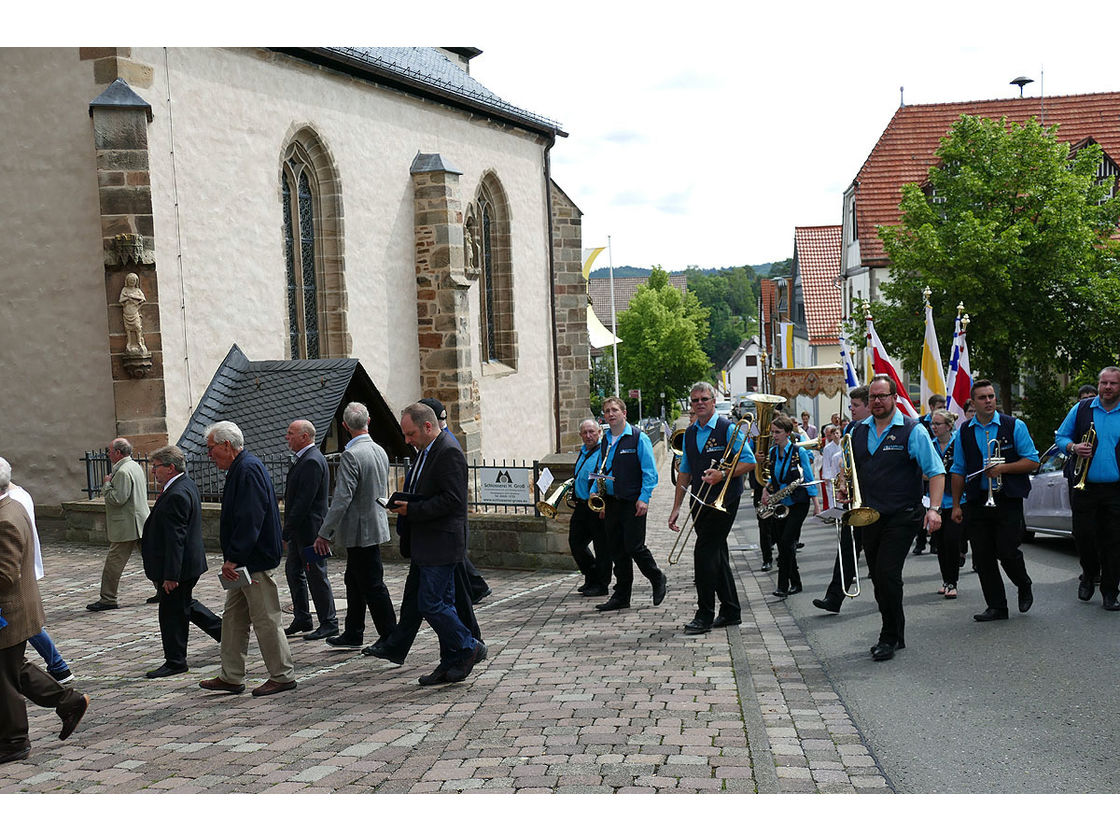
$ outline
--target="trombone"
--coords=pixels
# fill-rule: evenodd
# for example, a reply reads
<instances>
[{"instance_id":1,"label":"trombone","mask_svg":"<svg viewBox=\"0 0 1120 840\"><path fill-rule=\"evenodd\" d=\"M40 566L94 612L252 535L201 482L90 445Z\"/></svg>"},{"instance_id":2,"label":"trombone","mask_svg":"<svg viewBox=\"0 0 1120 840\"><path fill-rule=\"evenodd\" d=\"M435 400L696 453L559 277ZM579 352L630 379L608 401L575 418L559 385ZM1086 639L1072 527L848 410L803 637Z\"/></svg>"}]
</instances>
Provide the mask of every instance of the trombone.
<instances>
[{"instance_id":1,"label":"trombone","mask_svg":"<svg viewBox=\"0 0 1120 840\"><path fill-rule=\"evenodd\" d=\"M694 529L696 520L703 512L706 507L723 513L727 512L724 502L725 496L734 475L734 471L740 460L743 449L749 445L748 435L744 432L742 445L735 446L742 426L746 425L748 430L755 417L748 413L731 428L728 440L719 462L714 468L726 474L717 497L713 502L709 498L714 484L706 484L698 494L688 491L689 501L688 517L689 521L681 528L668 556L668 565L675 565L682 557L690 534Z\"/></svg>"},{"instance_id":2,"label":"trombone","mask_svg":"<svg viewBox=\"0 0 1120 840\"><path fill-rule=\"evenodd\" d=\"M842 437L840 442L842 461L839 479L843 483L848 500L844 503L847 507L836 522L838 552L840 559L841 578L844 583L844 593L846 597L853 598L858 597L861 593L853 529L872 524L880 518L880 512L872 507L863 505L854 456L851 435L847 434ZM849 556L851 560L852 576L845 575L845 562ZM851 585L846 584L848 580L852 581Z\"/></svg>"}]
</instances>

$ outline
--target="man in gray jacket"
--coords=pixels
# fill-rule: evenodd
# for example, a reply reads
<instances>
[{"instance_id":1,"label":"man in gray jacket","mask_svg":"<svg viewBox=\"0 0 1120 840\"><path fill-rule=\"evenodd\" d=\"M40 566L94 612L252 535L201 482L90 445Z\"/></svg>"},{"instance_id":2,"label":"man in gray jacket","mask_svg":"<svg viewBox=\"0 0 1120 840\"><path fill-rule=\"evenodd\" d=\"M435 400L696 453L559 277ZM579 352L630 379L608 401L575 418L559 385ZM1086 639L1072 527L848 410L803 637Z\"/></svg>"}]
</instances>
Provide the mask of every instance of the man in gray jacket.
<instances>
[{"instance_id":1,"label":"man in gray jacket","mask_svg":"<svg viewBox=\"0 0 1120 840\"><path fill-rule=\"evenodd\" d=\"M368 607L380 639L389 635L396 626L396 613L384 581L380 545L389 541L388 514L375 500L388 496L388 457L384 449L372 440L368 433L369 414L365 405L352 401L343 411L343 426L352 437L342 453L337 472L332 502L314 543L316 552L321 555L329 554L331 541L346 546L347 559L344 580L346 591L347 610L343 632L326 640L327 644L336 647L361 647L364 641L365 611Z\"/></svg>"},{"instance_id":2,"label":"man in gray jacket","mask_svg":"<svg viewBox=\"0 0 1120 840\"><path fill-rule=\"evenodd\" d=\"M105 477L104 500L106 513L107 533L110 545L103 570L99 600L87 605L87 609L94 612L118 608L118 586L125 566L134 549L139 547L144 524L149 514L147 495L147 481L143 468L131 458L132 446L126 438L117 438L109 446L109 458L113 466L111 473Z\"/></svg>"}]
</instances>

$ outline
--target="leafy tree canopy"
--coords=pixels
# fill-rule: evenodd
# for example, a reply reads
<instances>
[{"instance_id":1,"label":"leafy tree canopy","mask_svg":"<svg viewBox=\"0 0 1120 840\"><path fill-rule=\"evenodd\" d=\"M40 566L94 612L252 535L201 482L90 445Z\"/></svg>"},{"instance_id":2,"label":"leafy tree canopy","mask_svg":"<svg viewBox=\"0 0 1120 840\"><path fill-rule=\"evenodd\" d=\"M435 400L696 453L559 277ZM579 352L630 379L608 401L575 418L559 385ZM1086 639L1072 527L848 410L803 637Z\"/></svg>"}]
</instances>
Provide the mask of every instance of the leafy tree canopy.
<instances>
[{"instance_id":1,"label":"leafy tree canopy","mask_svg":"<svg viewBox=\"0 0 1120 840\"><path fill-rule=\"evenodd\" d=\"M943 355L947 353L958 301L962 301L971 319L968 340L972 368L999 384L1003 411L1011 411L1011 386L1025 372L1069 372L1102 366L1115 358L1115 337L1120 334L1120 275L1116 243L1111 240L1120 219L1120 197L1107 199L1109 185L1097 184L1096 173L1103 154L1095 143L1071 155L1069 144L1057 142L1055 126L1043 126L1033 119L1023 125L962 115L938 146L939 165L930 169L927 185L908 184L902 189L901 224L878 229L891 263L892 279L882 286L883 299L871 305L877 329L887 348L911 371L919 371L923 337L923 289L928 285Z\"/></svg>"},{"instance_id":2,"label":"leafy tree canopy","mask_svg":"<svg viewBox=\"0 0 1120 840\"><path fill-rule=\"evenodd\" d=\"M719 371L745 338L757 330L758 280L750 266L725 269L710 274L692 266L686 270L688 290L696 295L701 305L709 310L709 333L702 343L702 348L709 360L713 373Z\"/></svg>"}]
</instances>

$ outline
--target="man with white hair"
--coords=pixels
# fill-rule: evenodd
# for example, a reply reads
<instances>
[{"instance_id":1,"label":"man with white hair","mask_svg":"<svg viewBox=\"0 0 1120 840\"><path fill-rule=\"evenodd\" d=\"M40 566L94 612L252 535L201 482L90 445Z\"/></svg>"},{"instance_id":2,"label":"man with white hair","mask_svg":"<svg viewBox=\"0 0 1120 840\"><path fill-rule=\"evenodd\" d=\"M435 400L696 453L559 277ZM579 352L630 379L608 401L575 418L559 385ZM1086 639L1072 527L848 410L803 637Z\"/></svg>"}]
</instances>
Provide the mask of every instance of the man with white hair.
<instances>
[{"instance_id":1,"label":"man with white hair","mask_svg":"<svg viewBox=\"0 0 1120 840\"><path fill-rule=\"evenodd\" d=\"M220 541L224 561L221 570L222 577L233 584L242 579L242 571L249 576L249 583L228 590L222 619L221 638L221 671L219 676L198 683L204 689L239 694L244 691L249 628L253 627L269 676L267 681L253 690L253 696L267 696L295 688L294 667L289 646L283 629L279 595L274 576L281 559L281 532L278 505L272 482L262 462L244 449L244 437L239 427L230 421L220 421L205 429L208 455L215 465L226 473L220 516Z\"/></svg>"},{"instance_id":2,"label":"man with white hair","mask_svg":"<svg viewBox=\"0 0 1120 840\"><path fill-rule=\"evenodd\" d=\"M0 764L27 759L30 752L29 727L25 698L42 707L55 709L62 721L60 739L65 740L73 733L89 705L89 698L59 683L25 658L26 642L44 625L44 613L36 579L31 527L29 517L21 504L10 497L11 466L5 459L0 458L0 756Z\"/></svg>"},{"instance_id":3,"label":"man with white hair","mask_svg":"<svg viewBox=\"0 0 1120 840\"><path fill-rule=\"evenodd\" d=\"M336 476L333 499L314 542L315 552L324 556L329 553L331 540L336 540L346 547L345 581L347 610L342 633L325 639L327 644L336 647L362 647L365 627L365 610L369 609L379 640L385 639L397 625L396 612L385 584L380 545L390 540L387 512L375 500L388 496L388 455L368 434L369 414L365 404L351 401L343 410L342 425L351 436L342 454Z\"/></svg>"},{"instance_id":4,"label":"man with white hair","mask_svg":"<svg viewBox=\"0 0 1120 840\"><path fill-rule=\"evenodd\" d=\"M104 496L107 530L110 547L104 564L99 599L87 605L87 610L96 612L118 608L118 586L125 566L134 549L139 547L144 524L149 514L147 498L147 481L143 468L131 458L133 447L126 438L116 438L111 442L108 452L113 468L105 478Z\"/></svg>"}]
</instances>

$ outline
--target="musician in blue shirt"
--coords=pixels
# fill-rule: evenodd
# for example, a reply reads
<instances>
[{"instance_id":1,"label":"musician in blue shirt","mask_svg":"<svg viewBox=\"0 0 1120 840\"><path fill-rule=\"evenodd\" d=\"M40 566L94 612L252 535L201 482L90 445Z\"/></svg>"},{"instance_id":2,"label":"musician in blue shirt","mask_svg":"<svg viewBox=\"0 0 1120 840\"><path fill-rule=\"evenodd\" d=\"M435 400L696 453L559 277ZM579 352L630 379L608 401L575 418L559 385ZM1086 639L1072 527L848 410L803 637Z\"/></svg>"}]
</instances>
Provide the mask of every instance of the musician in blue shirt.
<instances>
[{"instance_id":1,"label":"musician in blue shirt","mask_svg":"<svg viewBox=\"0 0 1120 840\"><path fill-rule=\"evenodd\" d=\"M584 574L585 582L577 589L585 597L607 596L611 576L611 559L607 548L604 521L604 513L591 510L588 504L590 494L596 490L596 481L589 476L596 471L600 447L600 428L598 422L591 417L580 422L579 433L583 442L576 461L571 496L574 506L569 527L568 541L570 550L579 570ZM589 548L589 544L594 546L594 554Z\"/></svg>"},{"instance_id":2,"label":"musician in blue shirt","mask_svg":"<svg viewBox=\"0 0 1120 840\"><path fill-rule=\"evenodd\" d=\"M654 606L661 604L666 594L667 578L659 569L645 542L647 506L658 481L652 445L647 435L627 422L625 403L615 395L603 400L603 413L609 427L600 446L598 474L605 476L606 501L605 520L608 548L614 564L615 587L610 599L595 607L602 612L629 608L633 582L633 568L635 564L652 585Z\"/></svg>"},{"instance_id":3,"label":"musician in blue shirt","mask_svg":"<svg viewBox=\"0 0 1120 840\"><path fill-rule=\"evenodd\" d=\"M963 553L963 523L954 522L951 515L953 505L951 491L947 488L940 500L930 499L931 506L938 506L941 512L942 527L931 541L931 546L936 551L943 581L938 593L949 599L956 598ZM951 468L954 454L958 447L958 432L954 429L957 415L942 408L931 411L929 425L936 451L947 471Z\"/></svg>"},{"instance_id":4,"label":"musician in blue shirt","mask_svg":"<svg viewBox=\"0 0 1120 840\"><path fill-rule=\"evenodd\" d=\"M1029 474L1039 467L1038 452L1023 421L997 412L994 386L989 380L982 379L972 382L971 401L976 408L976 415L961 428L952 467L953 520L960 524L963 520L987 607L984 612L972 616L978 621L1006 620L1009 616L1004 584L999 570L1000 564L1017 589L1019 612L1027 612L1033 604L1032 582L1026 570L1023 554L1019 547L1023 531L1023 501L1030 493ZM990 453L995 452L991 441L998 441L1000 463L988 465ZM967 518L961 506L962 495L967 487Z\"/></svg>"},{"instance_id":5,"label":"musician in blue shirt","mask_svg":"<svg viewBox=\"0 0 1120 840\"><path fill-rule=\"evenodd\" d=\"M780 511L771 516L778 550L778 574L777 589L772 593L782 599L803 590L796 559L796 547L799 540L802 526L808 512L810 500L818 494L817 486L800 486L778 503L786 510L785 516ZM798 481L806 485L814 480L808 448L795 447L791 438L795 428L793 419L779 414L772 420L771 433L773 442L768 455L771 468L771 481L763 493L763 504L768 506L771 496Z\"/></svg>"},{"instance_id":6,"label":"musician in blue shirt","mask_svg":"<svg viewBox=\"0 0 1120 840\"><path fill-rule=\"evenodd\" d=\"M716 390L709 382L697 382L691 387L690 400L697 419L686 431L673 507L668 522L670 530L679 531L678 520L683 499L689 494L689 513L693 518L696 541L694 547L694 577L698 598L697 613L684 627L686 634L697 635L718 628L741 624L741 608L731 569L727 541L743 492L743 475L753 468L756 460L745 433L715 411ZM710 505L721 498L724 511ZM717 596L720 604L718 615L714 612Z\"/></svg>"},{"instance_id":7,"label":"musician in blue shirt","mask_svg":"<svg viewBox=\"0 0 1120 840\"><path fill-rule=\"evenodd\" d=\"M1117 593L1120 586L1120 367L1110 366L1101 370L1098 380L1098 395L1082 399L1070 411L1056 432L1055 441L1057 447L1067 453L1066 473L1070 486L1070 500L1073 522L1073 532L1083 570L1077 596L1084 601L1092 599L1095 578L1099 575L1104 609L1112 611L1120 610ZM1083 489L1077 489L1075 471L1077 458L1090 458ZM1082 442L1091 425L1096 435L1096 443Z\"/></svg>"}]
</instances>

